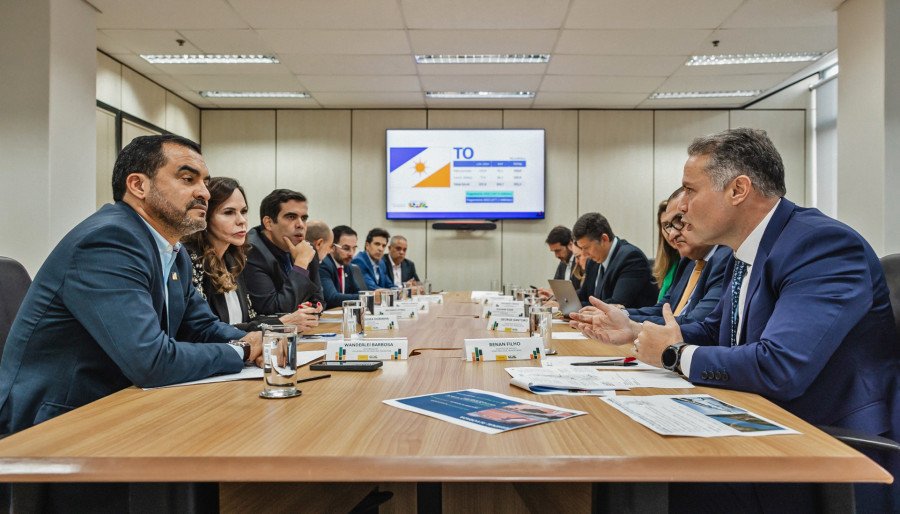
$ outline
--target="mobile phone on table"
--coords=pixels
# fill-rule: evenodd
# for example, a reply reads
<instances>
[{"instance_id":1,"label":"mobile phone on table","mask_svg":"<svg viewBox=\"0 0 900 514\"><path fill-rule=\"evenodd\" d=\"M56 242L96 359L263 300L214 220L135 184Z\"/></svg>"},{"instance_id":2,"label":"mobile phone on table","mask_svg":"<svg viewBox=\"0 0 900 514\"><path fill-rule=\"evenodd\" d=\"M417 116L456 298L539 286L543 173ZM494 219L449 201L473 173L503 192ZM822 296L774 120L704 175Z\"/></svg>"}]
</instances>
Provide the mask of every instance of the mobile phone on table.
<instances>
[{"instance_id":1,"label":"mobile phone on table","mask_svg":"<svg viewBox=\"0 0 900 514\"><path fill-rule=\"evenodd\" d=\"M309 366L310 370L319 371L373 371L383 366L383 361L321 361L323 362L314 363Z\"/></svg>"}]
</instances>

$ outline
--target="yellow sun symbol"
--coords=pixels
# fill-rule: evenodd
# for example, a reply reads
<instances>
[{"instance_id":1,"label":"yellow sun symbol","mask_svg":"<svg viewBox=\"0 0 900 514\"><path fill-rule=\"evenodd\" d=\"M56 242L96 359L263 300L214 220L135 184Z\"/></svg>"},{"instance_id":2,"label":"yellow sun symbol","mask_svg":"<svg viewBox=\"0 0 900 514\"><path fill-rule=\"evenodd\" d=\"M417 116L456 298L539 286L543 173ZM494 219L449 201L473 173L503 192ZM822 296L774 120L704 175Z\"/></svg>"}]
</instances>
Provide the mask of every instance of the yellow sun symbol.
<instances>
[{"instance_id":1,"label":"yellow sun symbol","mask_svg":"<svg viewBox=\"0 0 900 514\"><path fill-rule=\"evenodd\" d=\"M419 174L424 173L426 170L426 164L420 160L414 164L414 171Z\"/></svg>"}]
</instances>

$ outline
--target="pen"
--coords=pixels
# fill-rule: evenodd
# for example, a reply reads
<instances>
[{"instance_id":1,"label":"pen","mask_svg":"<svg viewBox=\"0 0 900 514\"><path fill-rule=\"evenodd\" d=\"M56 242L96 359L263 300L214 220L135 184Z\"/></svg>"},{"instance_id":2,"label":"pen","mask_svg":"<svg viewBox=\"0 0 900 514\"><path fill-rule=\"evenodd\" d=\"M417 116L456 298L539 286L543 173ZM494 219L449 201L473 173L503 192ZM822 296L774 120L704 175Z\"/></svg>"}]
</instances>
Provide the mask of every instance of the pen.
<instances>
[{"instance_id":1,"label":"pen","mask_svg":"<svg viewBox=\"0 0 900 514\"><path fill-rule=\"evenodd\" d=\"M301 379L297 380L297 384L298 383L313 381L321 379L330 378L332 374L325 374L323 375L318 375L313 377Z\"/></svg>"},{"instance_id":2,"label":"pen","mask_svg":"<svg viewBox=\"0 0 900 514\"><path fill-rule=\"evenodd\" d=\"M615 358L586 362L576 362L570 364L573 366L589 366L612 365L632 366L637 364L635 357L623 357L621 358Z\"/></svg>"}]
</instances>

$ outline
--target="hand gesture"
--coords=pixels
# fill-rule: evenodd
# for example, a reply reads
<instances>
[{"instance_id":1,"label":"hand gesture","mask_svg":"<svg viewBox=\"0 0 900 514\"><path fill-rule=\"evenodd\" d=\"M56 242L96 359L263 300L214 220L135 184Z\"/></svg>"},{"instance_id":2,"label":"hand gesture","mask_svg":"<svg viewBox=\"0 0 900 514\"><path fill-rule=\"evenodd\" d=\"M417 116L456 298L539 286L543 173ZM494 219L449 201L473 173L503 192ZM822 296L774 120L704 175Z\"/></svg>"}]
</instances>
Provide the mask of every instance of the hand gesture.
<instances>
[{"instance_id":1,"label":"hand gesture","mask_svg":"<svg viewBox=\"0 0 900 514\"><path fill-rule=\"evenodd\" d=\"M292 242L289 237L285 236L283 238L289 250L293 264L306 270L316 253L316 250L309 242L304 240L295 245Z\"/></svg>"},{"instance_id":2,"label":"hand gesture","mask_svg":"<svg viewBox=\"0 0 900 514\"><path fill-rule=\"evenodd\" d=\"M651 365L661 367L661 356L665 348L683 340L682 334L670 307L668 303L663 306L663 315L666 325L659 325L649 322L644 322L640 333L634 341L635 353L641 361Z\"/></svg>"}]
</instances>

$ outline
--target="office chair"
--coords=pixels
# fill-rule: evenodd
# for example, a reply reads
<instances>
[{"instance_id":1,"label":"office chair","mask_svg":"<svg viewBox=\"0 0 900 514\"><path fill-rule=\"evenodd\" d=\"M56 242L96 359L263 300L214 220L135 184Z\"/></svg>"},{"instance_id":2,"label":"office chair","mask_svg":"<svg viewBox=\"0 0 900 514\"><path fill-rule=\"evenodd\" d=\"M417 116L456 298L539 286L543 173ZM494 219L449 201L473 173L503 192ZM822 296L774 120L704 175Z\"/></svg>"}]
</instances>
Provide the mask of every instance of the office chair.
<instances>
[{"instance_id":1,"label":"office chair","mask_svg":"<svg viewBox=\"0 0 900 514\"><path fill-rule=\"evenodd\" d=\"M358 290L362 291L367 289L366 283L361 269L358 265L351 263L351 275L357 286Z\"/></svg>"},{"instance_id":2,"label":"office chair","mask_svg":"<svg viewBox=\"0 0 900 514\"><path fill-rule=\"evenodd\" d=\"M31 283L31 279L24 267L18 262L10 258L0 256L0 291L4 291L0 298L0 355L1 355L12 324L28 289Z\"/></svg>"}]
</instances>

